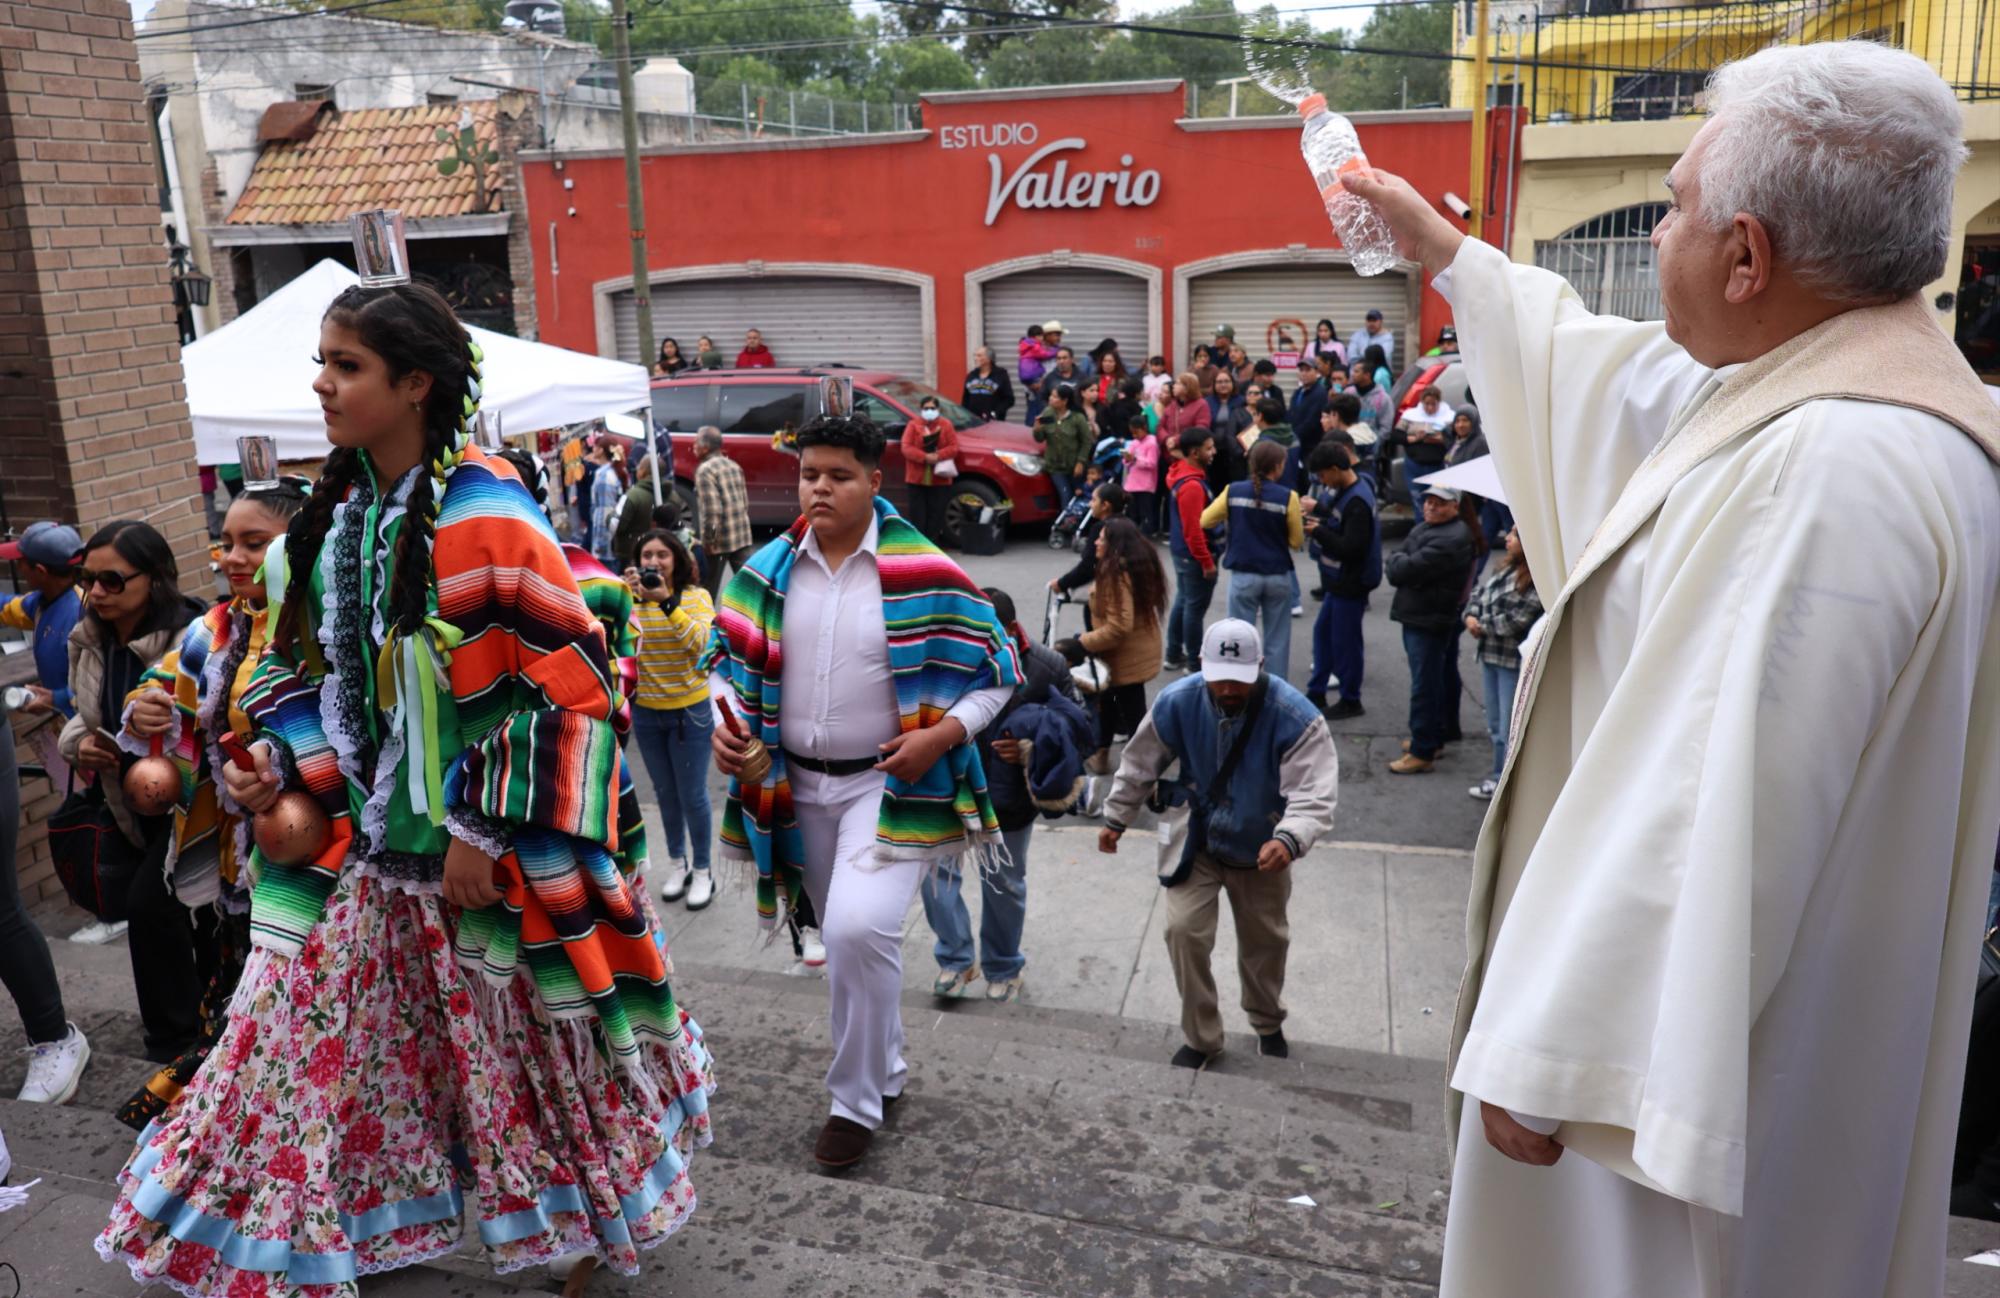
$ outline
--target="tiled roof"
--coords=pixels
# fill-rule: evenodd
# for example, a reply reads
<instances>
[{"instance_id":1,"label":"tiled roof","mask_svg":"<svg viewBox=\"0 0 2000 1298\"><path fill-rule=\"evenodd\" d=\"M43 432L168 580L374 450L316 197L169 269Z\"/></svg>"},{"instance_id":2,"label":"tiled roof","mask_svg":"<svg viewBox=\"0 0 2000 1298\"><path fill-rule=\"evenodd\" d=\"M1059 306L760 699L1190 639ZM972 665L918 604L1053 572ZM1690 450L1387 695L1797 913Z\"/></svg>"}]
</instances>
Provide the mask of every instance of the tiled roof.
<instances>
[{"instance_id":1,"label":"tiled roof","mask_svg":"<svg viewBox=\"0 0 2000 1298\"><path fill-rule=\"evenodd\" d=\"M452 154L452 146L436 139L438 127L456 128L462 112L470 110L479 142L489 148L498 148L497 101L488 100L400 108L355 110L326 115L309 139L266 143L243 192L227 219L226 225L313 224L340 222L356 211L377 208L401 209L407 219L432 219L501 210L500 179L506 161L487 168L488 206L478 204L474 169L463 165L453 176L440 175L435 162Z\"/></svg>"}]
</instances>

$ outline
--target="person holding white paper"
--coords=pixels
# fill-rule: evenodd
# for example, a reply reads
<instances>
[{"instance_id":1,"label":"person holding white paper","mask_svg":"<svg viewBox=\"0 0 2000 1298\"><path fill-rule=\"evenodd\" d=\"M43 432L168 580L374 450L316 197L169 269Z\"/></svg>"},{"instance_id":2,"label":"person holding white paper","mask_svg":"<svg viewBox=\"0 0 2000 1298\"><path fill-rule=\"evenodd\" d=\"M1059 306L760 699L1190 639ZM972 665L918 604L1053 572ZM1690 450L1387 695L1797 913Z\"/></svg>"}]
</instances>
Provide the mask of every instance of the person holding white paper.
<instances>
[{"instance_id":1,"label":"person holding white paper","mask_svg":"<svg viewBox=\"0 0 2000 1298\"><path fill-rule=\"evenodd\" d=\"M1444 1298L1908 1297L1942 1291L1949 1172L1980 926L2000 805L2000 414L1918 295L1945 270L1955 177L1966 158L1958 104L1939 76L1916 57L1864 41L1768 49L1715 74L1705 123L1669 175L1673 209L1655 232L1665 323L1591 316L1562 280L1461 235L1406 183L1378 172L1353 179L1453 303L1473 391L1530 561L1555 596L1525 655L1510 754L1475 856L1467 973L1451 1040L1455 1165L1441 1288Z\"/></svg>"}]
</instances>

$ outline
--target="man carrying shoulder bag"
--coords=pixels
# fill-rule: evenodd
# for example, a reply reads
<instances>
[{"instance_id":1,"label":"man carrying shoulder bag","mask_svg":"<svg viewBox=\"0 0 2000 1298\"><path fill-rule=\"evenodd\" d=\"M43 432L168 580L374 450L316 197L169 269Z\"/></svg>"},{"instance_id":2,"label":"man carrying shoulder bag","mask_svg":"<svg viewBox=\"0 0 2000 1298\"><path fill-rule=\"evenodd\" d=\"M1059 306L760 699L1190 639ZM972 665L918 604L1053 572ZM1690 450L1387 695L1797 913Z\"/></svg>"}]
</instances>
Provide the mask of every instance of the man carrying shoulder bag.
<instances>
[{"instance_id":1,"label":"man carrying shoulder bag","mask_svg":"<svg viewBox=\"0 0 2000 1298\"><path fill-rule=\"evenodd\" d=\"M1143 802L1160 812L1161 882L1169 890L1166 940L1182 1002L1183 1045L1170 1062L1199 1070L1221 1055L1225 1040L1210 962L1216 932L1219 895L1227 892L1236 927L1243 1005L1264 1055L1285 1057L1283 982L1289 943L1290 866L1332 828L1338 788L1338 758L1323 715L1293 685L1264 672L1261 637L1249 622L1227 618L1210 627L1202 641L1200 675L1186 677L1163 689L1124 752L1105 811L1098 849L1113 855Z\"/></svg>"}]
</instances>

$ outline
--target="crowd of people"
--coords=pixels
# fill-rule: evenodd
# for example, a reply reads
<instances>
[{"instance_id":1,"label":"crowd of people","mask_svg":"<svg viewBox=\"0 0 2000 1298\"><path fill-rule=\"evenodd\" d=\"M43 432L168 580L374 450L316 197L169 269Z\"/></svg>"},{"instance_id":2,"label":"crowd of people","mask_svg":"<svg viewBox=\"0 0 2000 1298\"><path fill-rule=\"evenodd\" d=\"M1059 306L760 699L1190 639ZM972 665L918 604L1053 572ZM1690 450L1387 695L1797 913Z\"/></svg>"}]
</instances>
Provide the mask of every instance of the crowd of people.
<instances>
[{"instance_id":1,"label":"crowd of people","mask_svg":"<svg viewBox=\"0 0 2000 1298\"><path fill-rule=\"evenodd\" d=\"M1096 641L1116 646L1098 725L1129 736L1132 720L1115 691L1191 666L1218 583L1227 572L1226 614L1257 626L1269 671L1286 679L1292 672L1288 619L1306 614L1296 558L1302 549L1317 577L1311 663L1301 677L1307 699L1334 720L1363 716L1363 619L1372 593L1386 580L1395 588L1390 617L1401 625L1412 679L1406 751L1388 769L1402 775L1430 773L1443 746L1458 739L1459 656L1467 634L1478 641L1489 716L1512 695L1506 672L1532 619L1469 617L1490 553L1505 550L1513 523L1504 505L1421 480L1487 453L1479 412L1469 401L1455 409L1430 385L1400 414L1391 407L1387 363L1395 340L1375 312L1345 345L1328 319L1295 360L1296 385L1286 393L1272 359L1250 360L1231 326L1219 325L1189 371L1171 376L1162 358L1151 357L1144 377L1127 375L1110 338L1081 361L1060 345L1060 321L1031 329L1020 346L1035 411L1032 427L1062 510L1051 541L1083 552L1077 567L1050 581L1051 589L1068 594L1090 583L1100 554L1126 552L1114 519L1128 520L1138 540L1165 543L1173 577L1156 626L1125 627L1126 602L1115 599L1109 622L1092 594ZM1392 468L1416 504L1415 528L1385 563L1381 519ZM1524 560L1513 559L1517 602L1539 608ZM1006 377L983 347L968 385ZM1163 640L1159 663L1140 666L1132 637ZM1467 792L1486 799L1495 780L1482 780ZM1136 565L1113 559L1121 575Z\"/></svg>"}]
</instances>

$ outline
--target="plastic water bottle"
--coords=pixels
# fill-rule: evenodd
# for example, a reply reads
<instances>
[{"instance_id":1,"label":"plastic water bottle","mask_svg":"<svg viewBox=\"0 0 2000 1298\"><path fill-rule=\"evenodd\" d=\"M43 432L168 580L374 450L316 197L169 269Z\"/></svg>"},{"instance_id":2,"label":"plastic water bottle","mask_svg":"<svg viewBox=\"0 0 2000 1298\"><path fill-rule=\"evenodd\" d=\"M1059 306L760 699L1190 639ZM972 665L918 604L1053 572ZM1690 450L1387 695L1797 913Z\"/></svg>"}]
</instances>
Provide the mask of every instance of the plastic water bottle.
<instances>
[{"instance_id":1,"label":"plastic water bottle","mask_svg":"<svg viewBox=\"0 0 2000 1298\"><path fill-rule=\"evenodd\" d=\"M1297 106L1304 123L1301 141L1302 153L1323 201L1332 226L1358 275L1368 276L1379 274L1395 265L1399 257L1392 232L1378 210L1349 192L1342 182L1343 175L1368 165L1351 121L1329 110L1323 94L1309 94Z\"/></svg>"}]
</instances>

